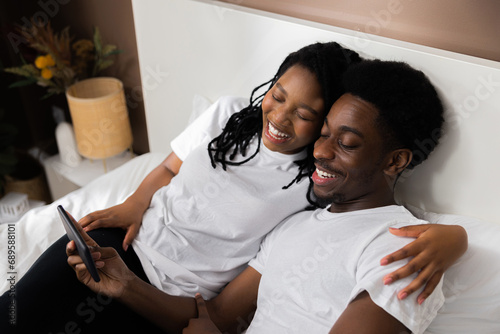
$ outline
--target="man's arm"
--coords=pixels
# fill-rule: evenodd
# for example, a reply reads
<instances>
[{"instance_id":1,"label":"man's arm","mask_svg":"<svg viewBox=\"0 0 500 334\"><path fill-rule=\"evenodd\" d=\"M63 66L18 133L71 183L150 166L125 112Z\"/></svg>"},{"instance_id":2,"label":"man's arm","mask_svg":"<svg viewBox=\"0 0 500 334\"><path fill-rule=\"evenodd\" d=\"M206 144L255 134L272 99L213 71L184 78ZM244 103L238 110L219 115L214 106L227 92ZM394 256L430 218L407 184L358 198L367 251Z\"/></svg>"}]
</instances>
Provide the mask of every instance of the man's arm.
<instances>
[{"instance_id":1,"label":"man's arm","mask_svg":"<svg viewBox=\"0 0 500 334\"><path fill-rule=\"evenodd\" d=\"M410 333L410 331L399 321L373 302L368 293L369 292L363 291L350 303L336 322L328 334L376 334L381 333L393 334Z\"/></svg>"}]
</instances>

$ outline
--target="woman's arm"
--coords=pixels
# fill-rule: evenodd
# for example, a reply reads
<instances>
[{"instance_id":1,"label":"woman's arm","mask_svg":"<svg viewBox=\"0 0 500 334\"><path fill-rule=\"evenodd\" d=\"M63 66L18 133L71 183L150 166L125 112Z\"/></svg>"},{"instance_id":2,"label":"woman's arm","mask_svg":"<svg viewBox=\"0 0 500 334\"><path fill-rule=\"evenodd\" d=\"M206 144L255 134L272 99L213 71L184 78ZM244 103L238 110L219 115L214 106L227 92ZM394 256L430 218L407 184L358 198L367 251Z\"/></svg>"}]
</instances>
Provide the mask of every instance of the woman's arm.
<instances>
[{"instance_id":1,"label":"woman's arm","mask_svg":"<svg viewBox=\"0 0 500 334\"><path fill-rule=\"evenodd\" d=\"M93 212L80 219L79 223L87 231L103 227L118 227L127 230L123 243L123 248L126 250L137 234L141 224L143 214L149 206L152 198L155 192L162 187L169 184L172 178L177 175L182 164L182 162L173 151L163 162L149 173L134 193L121 204L102 210Z\"/></svg>"},{"instance_id":2,"label":"woman's arm","mask_svg":"<svg viewBox=\"0 0 500 334\"><path fill-rule=\"evenodd\" d=\"M101 280L96 283L92 278L76 249L74 241L69 242L66 249L69 264L75 271L79 280L93 291L116 299L162 328L172 332L179 332L188 325L188 320L197 316L197 310L195 300L191 298L172 296L168 295L140 279L127 267L114 248L100 248L95 241L91 238L76 224L85 241L91 248L93 258L98 269ZM254 268L248 267L230 283L226 287L217 297L207 302L207 309L215 324L224 331L237 327L241 319L246 319L250 323L250 316L256 307L257 294L261 276Z\"/></svg>"},{"instance_id":3,"label":"woman's arm","mask_svg":"<svg viewBox=\"0 0 500 334\"><path fill-rule=\"evenodd\" d=\"M418 239L397 251L384 257L381 261L381 265L385 265L409 257L413 257L405 266L389 274L384 277L384 283L388 284L417 272L419 272L417 277L406 287L398 293L398 298L403 299L425 285L424 289L419 295L417 300L420 305L434 290L446 270L455 263L458 258L464 254L468 247L468 237L464 228L458 225L425 224L427 225L419 225L409 226L398 229L390 228L390 232L395 235L403 237L413 237Z\"/></svg>"}]
</instances>

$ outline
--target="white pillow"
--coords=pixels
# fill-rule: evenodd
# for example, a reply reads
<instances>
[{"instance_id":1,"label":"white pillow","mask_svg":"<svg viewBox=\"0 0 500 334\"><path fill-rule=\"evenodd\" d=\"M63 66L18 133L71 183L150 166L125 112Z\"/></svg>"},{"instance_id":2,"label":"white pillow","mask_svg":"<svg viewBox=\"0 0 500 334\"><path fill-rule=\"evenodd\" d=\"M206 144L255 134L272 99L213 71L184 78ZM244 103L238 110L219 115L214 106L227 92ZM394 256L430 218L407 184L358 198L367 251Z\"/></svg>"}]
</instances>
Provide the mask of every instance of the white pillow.
<instances>
[{"instance_id":1,"label":"white pillow","mask_svg":"<svg viewBox=\"0 0 500 334\"><path fill-rule=\"evenodd\" d=\"M425 333L500 333L500 224L496 224L469 217L447 214L429 213L413 207L407 207L417 217L430 222L448 225L459 225L464 227L468 234L469 246L465 254L444 275L443 290L446 300L437 316Z\"/></svg>"}]
</instances>

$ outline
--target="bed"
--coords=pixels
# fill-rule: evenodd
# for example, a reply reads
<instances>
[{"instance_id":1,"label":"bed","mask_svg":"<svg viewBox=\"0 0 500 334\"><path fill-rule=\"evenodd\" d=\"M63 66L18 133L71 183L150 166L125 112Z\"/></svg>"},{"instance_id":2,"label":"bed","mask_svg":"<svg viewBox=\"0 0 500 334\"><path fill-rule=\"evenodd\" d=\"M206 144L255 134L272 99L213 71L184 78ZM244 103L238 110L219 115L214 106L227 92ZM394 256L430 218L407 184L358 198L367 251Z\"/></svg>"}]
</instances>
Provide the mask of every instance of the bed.
<instances>
[{"instance_id":1,"label":"bed","mask_svg":"<svg viewBox=\"0 0 500 334\"><path fill-rule=\"evenodd\" d=\"M246 8L233 4L201 0L132 0L133 6L149 141L151 152L138 157L51 204L29 211L14 225L0 224L1 292L8 290L12 281L19 280L44 249L64 233L55 208L61 204L78 219L90 212L122 202L139 184L149 171L159 164L170 151L169 142L194 118L219 97L224 95L249 96L252 88L269 79L287 54L305 45L318 41L336 41L368 58L403 60L426 73L437 87L445 102L447 123L443 140L431 157L413 172L403 176L397 188L397 198L420 217L434 223L459 224L466 228L470 242L468 251L446 274L444 284L447 300L429 333L500 333L500 216L496 207L500 192L500 178L495 175L500 169L500 157L496 153L500 147L500 136L496 135L500 120L500 63L413 44ZM9 236L15 231L15 259L13 267L9 268L6 258ZM423 151L426 143L421 143Z\"/></svg>"}]
</instances>

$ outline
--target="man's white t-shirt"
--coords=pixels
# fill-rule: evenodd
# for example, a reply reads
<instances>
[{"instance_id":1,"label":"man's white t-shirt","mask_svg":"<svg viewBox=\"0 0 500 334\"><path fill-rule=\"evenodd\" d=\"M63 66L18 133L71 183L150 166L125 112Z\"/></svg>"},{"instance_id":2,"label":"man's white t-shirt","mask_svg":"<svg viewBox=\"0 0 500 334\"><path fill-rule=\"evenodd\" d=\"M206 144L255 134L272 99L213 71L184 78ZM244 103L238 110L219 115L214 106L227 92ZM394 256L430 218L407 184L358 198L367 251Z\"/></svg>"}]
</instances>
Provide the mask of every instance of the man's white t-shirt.
<instances>
[{"instance_id":1,"label":"man's white t-shirt","mask_svg":"<svg viewBox=\"0 0 500 334\"><path fill-rule=\"evenodd\" d=\"M285 190L281 188L287 185L297 176L298 168L294 162L305 157L305 151L291 155L287 155L271 151L261 144L257 156L245 164L237 166L228 166L225 172L219 164L215 170L211 164L207 148L209 141L220 134L229 117L248 104L247 100L232 98L221 98L198 118L171 143L173 150L183 163L177 176L173 178L170 184L160 189L154 194L149 209L145 212L142 225L133 245L149 279L154 286L172 295L191 296L200 291L205 298L212 298L230 281L241 272L256 254L264 236L284 219L308 206L306 195L309 182L307 178ZM259 141L255 135L248 148L247 157L254 153ZM237 154L235 161L240 161L246 158Z\"/></svg>"},{"instance_id":2,"label":"man's white t-shirt","mask_svg":"<svg viewBox=\"0 0 500 334\"><path fill-rule=\"evenodd\" d=\"M327 209L298 213L281 224L266 237L256 258L248 264L262 274L259 289L257 311L247 333L327 333L351 301L361 292L367 291L374 302L401 322L414 333L422 333L434 318L437 312L444 302L441 282L431 296L420 306L416 301L418 293L414 293L402 301L397 299L397 293L414 279L416 274L388 285L383 285L383 277L402 266L404 260L385 266L379 264L382 257L399 249L413 239L396 237L388 232L388 228L426 223L415 218L403 207L394 205L385 207L342 213L331 213Z\"/></svg>"}]
</instances>

